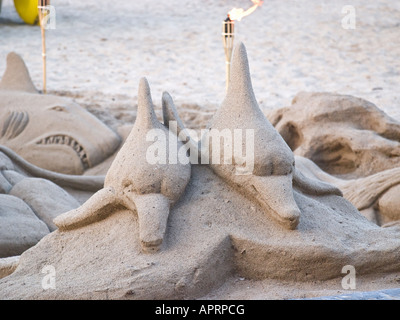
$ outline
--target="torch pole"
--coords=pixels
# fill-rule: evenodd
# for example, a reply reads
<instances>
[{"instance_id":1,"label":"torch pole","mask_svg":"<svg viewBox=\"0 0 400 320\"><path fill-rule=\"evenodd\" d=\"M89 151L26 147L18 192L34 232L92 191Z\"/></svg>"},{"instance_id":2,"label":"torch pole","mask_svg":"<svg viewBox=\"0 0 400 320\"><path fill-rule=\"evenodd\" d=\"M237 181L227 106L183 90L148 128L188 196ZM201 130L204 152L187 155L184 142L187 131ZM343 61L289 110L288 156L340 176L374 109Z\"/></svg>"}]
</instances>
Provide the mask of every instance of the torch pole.
<instances>
[{"instance_id":1,"label":"torch pole","mask_svg":"<svg viewBox=\"0 0 400 320\"><path fill-rule=\"evenodd\" d=\"M38 10L39 22L41 30L42 48L42 52L43 74L43 93L46 94L47 90L47 79L46 60L46 48L45 29L45 25L43 25L47 22L46 17L47 13L47 9L46 6L49 5L50 0L38 0Z\"/></svg>"},{"instance_id":2,"label":"torch pole","mask_svg":"<svg viewBox=\"0 0 400 320\"><path fill-rule=\"evenodd\" d=\"M226 61L226 92L227 92L229 88L230 76L230 67L231 63L230 61Z\"/></svg>"},{"instance_id":3,"label":"torch pole","mask_svg":"<svg viewBox=\"0 0 400 320\"><path fill-rule=\"evenodd\" d=\"M42 51L43 69L43 93L46 94L47 90L47 79L46 60L46 49L45 34L45 30L43 26L41 26L42 42Z\"/></svg>"},{"instance_id":4,"label":"torch pole","mask_svg":"<svg viewBox=\"0 0 400 320\"><path fill-rule=\"evenodd\" d=\"M222 24L223 26L222 34L223 44L225 52L226 72L226 90L227 92L229 87L230 81L230 69L232 53L233 48L234 36L234 21L229 18L229 15L226 20L224 20Z\"/></svg>"}]
</instances>

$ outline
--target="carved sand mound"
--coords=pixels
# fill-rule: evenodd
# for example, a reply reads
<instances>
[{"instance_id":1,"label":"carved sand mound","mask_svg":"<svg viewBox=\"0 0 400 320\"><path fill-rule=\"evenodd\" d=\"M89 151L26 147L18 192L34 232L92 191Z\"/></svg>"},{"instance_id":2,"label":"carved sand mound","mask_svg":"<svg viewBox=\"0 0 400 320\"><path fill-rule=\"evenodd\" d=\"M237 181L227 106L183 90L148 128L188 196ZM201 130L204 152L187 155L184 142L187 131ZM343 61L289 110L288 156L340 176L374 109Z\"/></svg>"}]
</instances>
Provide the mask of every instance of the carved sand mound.
<instances>
[{"instance_id":1,"label":"carved sand mound","mask_svg":"<svg viewBox=\"0 0 400 320\"><path fill-rule=\"evenodd\" d=\"M102 188L104 184L104 176L66 175L40 168L28 162L10 149L0 145L0 206L2 213L0 217L0 225L2 230L0 234L0 257L6 257L12 255L18 255L38 242L43 236L56 229L53 219L62 213L76 208L95 192Z\"/></svg>"},{"instance_id":2,"label":"carved sand mound","mask_svg":"<svg viewBox=\"0 0 400 320\"><path fill-rule=\"evenodd\" d=\"M398 271L400 267L398 253L400 248L399 229L391 228L383 229L367 221L349 202L338 196L310 197L295 191L295 200L301 211L302 217L296 230L289 230L276 224L261 207L234 190L205 166L195 165L192 169L192 177L184 195L170 212L166 235L160 252L155 254L142 253L137 216L126 210L118 210L107 218L87 226L66 232L55 231L41 240L39 244L22 254L17 271L0 281L0 298L5 299L27 298L32 299L117 299L122 298L139 299L192 298L199 297L218 287L234 274L250 279L274 278L298 281L323 280L341 276L343 265L354 265L358 274ZM44 275L40 270L49 265L56 269L56 290L43 290L42 283Z\"/></svg>"},{"instance_id":3,"label":"carved sand mound","mask_svg":"<svg viewBox=\"0 0 400 320\"><path fill-rule=\"evenodd\" d=\"M321 180L334 185L342 191L344 197L348 200L364 215L371 221L381 226L387 226L393 223L400 221L400 167L385 170L369 176L346 180L335 177L321 170L317 165L307 158L296 156L296 164L307 177Z\"/></svg>"},{"instance_id":4,"label":"carved sand mound","mask_svg":"<svg viewBox=\"0 0 400 320\"><path fill-rule=\"evenodd\" d=\"M400 123L387 115L373 104L365 100L350 96L331 93L308 93L302 92L295 97L291 106L272 111L268 116L270 120L294 152L297 155L309 158L325 171L331 174L342 175L353 178L372 174L400 166Z\"/></svg>"},{"instance_id":5,"label":"carved sand mound","mask_svg":"<svg viewBox=\"0 0 400 320\"><path fill-rule=\"evenodd\" d=\"M296 161L306 175L332 184L338 187L349 201L369 219L379 225L383 225L399 220L400 216L400 123L388 116L373 104L365 100L350 96L328 93L300 93L294 98L292 106L273 111L269 114L269 118L297 156Z\"/></svg>"}]
</instances>

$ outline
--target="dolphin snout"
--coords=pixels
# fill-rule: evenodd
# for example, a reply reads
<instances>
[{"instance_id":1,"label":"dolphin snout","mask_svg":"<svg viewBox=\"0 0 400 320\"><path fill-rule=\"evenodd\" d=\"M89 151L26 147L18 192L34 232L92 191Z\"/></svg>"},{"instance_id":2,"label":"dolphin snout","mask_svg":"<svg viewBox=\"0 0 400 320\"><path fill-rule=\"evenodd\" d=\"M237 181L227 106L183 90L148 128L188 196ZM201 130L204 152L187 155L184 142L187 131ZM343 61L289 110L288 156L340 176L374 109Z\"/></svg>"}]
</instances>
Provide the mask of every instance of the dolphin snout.
<instances>
[{"instance_id":1,"label":"dolphin snout","mask_svg":"<svg viewBox=\"0 0 400 320\"><path fill-rule=\"evenodd\" d=\"M296 204L296 207L291 207L276 212L277 216L282 219L279 219L282 225L291 230L296 229L300 219L300 215L301 213L299 209Z\"/></svg>"},{"instance_id":2,"label":"dolphin snout","mask_svg":"<svg viewBox=\"0 0 400 320\"><path fill-rule=\"evenodd\" d=\"M281 176L266 176L262 177L258 176L251 176L250 182L252 186L252 193L259 201L261 205L265 208L278 223L289 229L295 229L299 223L301 212L293 196L292 181L292 174Z\"/></svg>"},{"instance_id":3,"label":"dolphin snout","mask_svg":"<svg viewBox=\"0 0 400 320\"><path fill-rule=\"evenodd\" d=\"M161 194L154 194L138 195L134 198L135 204L139 220L139 236L142 248L144 252L158 252L164 239L169 213L169 200Z\"/></svg>"}]
</instances>

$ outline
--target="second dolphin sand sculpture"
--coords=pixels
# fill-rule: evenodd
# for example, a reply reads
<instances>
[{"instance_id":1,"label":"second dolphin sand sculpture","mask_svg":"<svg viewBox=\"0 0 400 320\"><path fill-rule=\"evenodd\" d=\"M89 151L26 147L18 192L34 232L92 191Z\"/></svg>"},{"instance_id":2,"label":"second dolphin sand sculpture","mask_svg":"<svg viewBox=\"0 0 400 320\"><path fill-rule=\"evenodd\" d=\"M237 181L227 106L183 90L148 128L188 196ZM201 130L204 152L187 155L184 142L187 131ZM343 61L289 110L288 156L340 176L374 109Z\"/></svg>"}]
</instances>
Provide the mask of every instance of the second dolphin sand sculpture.
<instances>
[{"instance_id":1,"label":"second dolphin sand sculpture","mask_svg":"<svg viewBox=\"0 0 400 320\"><path fill-rule=\"evenodd\" d=\"M24 62L18 54L12 52L7 55L7 67L0 83L0 144L8 147L16 152L26 160L42 168L62 173L73 174L81 174L86 170L100 163L113 154L121 143L120 137L93 115L68 99L49 94L40 94L33 84L28 71Z\"/></svg>"},{"instance_id":2,"label":"second dolphin sand sculpture","mask_svg":"<svg viewBox=\"0 0 400 320\"><path fill-rule=\"evenodd\" d=\"M142 79L140 86L141 111L129 138L110 169L105 190L78 209L60 216L55 221L60 228L43 238L38 244L21 255L18 266L12 274L0 280L0 299L188 299L199 298L224 284L229 286L233 277L244 277L255 281L270 278L297 281L313 281L330 279L341 276L343 266L353 265L358 275L400 271L400 231L397 227L381 228L370 222L349 202L339 195L336 188L298 174L304 183L295 180L297 169L293 163L293 156L275 139L279 148L268 148L269 156L263 159L279 166L283 161L283 172L278 169L255 171L267 186L272 172L285 181L292 179L293 185L287 183L300 217L295 228L289 223L277 223L274 212L261 201L256 201L239 187L231 188L235 181L231 174L205 165L190 164L169 168L170 165L155 167L146 162L141 144L150 145L142 138L151 126L164 130L154 118L147 82ZM231 73L244 73L245 77L233 77L231 86L235 87L235 81L246 78L248 70L246 53L242 44L235 52ZM56 288L43 291L41 269L50 265L56 270ZM163 200L136 206L136 200L149 194L156 199L167 197L171 207ZM242 102L248 103L251 98L245 88ZM175 109L165 109L166 115L176 113ZM175 186L171 197L164 191ZM153 250L154 254L147 254L146 243ZM266 202L282 201L271 196ZM250 91L251 87L246 81L241 83ZM130 199L135 203L137 214L132 214L134 209ZM143 213L151 218L143 221ZM143 235L151 235L149 243ZM141 172L136 171L136 167L143 168Z\"/></svg>"},{"instance_id":3,"label":"second dolphin sand sculpture","mask_svg":"<svg viewBox=\"0 0 400 320\"><path fill-rule=\"evenodd\" d=\"M141 79L138 96L138 114L133 128L124 145L118 153L106 175L104 187L78 209L55 218L56 225L62 230L77 228L103 219L112 213L120 205L138 214L141 243L145 251L157 251L161 245L166 228L170 207L177 201L184 190L190 178L190 164L170 164L167 158L165 164L150 164L146 158L147 150L151 144L146 138L149 131L155 129L162 130L168 138L166 144L170 138L177 140L176 136L169 134L168 129L159 122L154 112L149 86L146 79ZM182 144L176 140L177 145ZM164 154L169 154L167 149Z\"/></svg>"},{"instance_id":4,"label":"second dolphin sand sculpture","mask_svg":"<svg viewBox=\"0 0 400 320\"><path fill-rule=\"evenodd\" d=\"M290 229L295 229L298 225L301 213L294 199L293 192L293 184L303 192L314 195L323 195L332 194L341 195L341 191L333 186L305 176L295 169L295 157L286 143L260 110L253 91L245 46L241 44L236 48L231 74L231 81L226 98L212 119L207 132L202 138L198 147L200 152L207 153L211 157L213 144L208 144L209 150L205 150L201 143L209 139L209 132L215 129L220 131L228 129L232 133L236 130L243 132L251 129L254 133L254 148L252 148L254 167L251 173L245 174L239 174L244 164L236 155L232 155L231 164L224 164L224 148L220 153L221 159L210 159L209 163L214 172L234 187L258 202L281 224ZM184 125L177 112L172 100L167 94L163 96L164 122L176 121L179 129L178 135L184 129ZM239 143L242 147L242 142L234 141L236 136L232 135L232 145Z\"/></svg>"}]
</instances>

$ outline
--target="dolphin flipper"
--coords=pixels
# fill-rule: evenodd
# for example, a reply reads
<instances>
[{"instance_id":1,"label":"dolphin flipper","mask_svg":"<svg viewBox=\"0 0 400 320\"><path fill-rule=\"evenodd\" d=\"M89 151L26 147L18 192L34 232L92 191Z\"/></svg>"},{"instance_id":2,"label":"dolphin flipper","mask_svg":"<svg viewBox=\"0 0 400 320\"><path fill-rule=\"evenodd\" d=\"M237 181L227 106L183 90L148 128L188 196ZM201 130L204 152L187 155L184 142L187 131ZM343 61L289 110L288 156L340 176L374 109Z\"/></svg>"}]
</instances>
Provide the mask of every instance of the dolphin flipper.
<instances>
[{"instance_id":1,"label":"dolphin flipper","mask_svg":"<svg viewBox=\"0 0 400 320\"><path fill-rule=\"evenodd\" d=\"M301 171L295 169L293 179L293 186L297 188L301 191L307 194L312 195L331 195L344 196L341 190L335 186L331 184L315 179L308 177L300 172Z\"/></svg>"},{"instance_id":2,"label":"dolphin flipper","mask_svg":"<svg viewBox=\"0 0 400 320\"><path fill-rule=\"evenodd\" d=\"M103 219L112 214L115 207L121 204L119 198L116 196L115 191L112 187L106 187L97 192L91 197L80 207L62 214L53 220L55 224L61 231L70 230L82 227Z\"/></svg>"}]
</instances>

